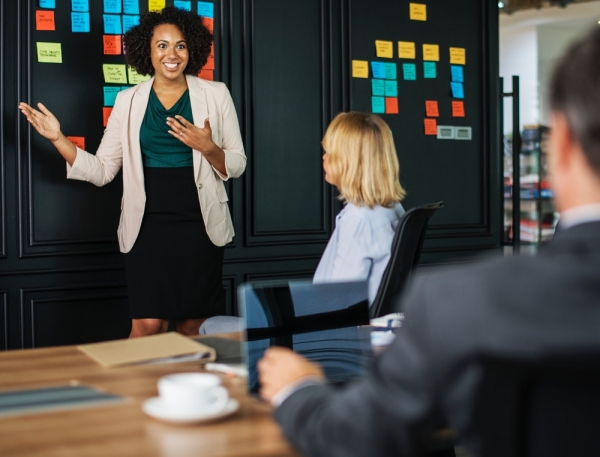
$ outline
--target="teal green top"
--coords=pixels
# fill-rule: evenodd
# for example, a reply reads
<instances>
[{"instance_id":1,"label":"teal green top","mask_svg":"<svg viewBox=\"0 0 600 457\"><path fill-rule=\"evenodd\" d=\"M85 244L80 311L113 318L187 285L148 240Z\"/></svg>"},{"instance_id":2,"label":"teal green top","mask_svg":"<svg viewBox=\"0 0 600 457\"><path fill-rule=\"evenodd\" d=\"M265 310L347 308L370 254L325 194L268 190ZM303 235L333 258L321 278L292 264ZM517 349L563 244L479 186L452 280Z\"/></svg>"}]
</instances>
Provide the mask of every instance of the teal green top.
<instances>
[{"instance_id":1,"label":"teal green top","mask_svg":"<svg viewBox=\"0 0 600 457\"><path fill-rule=\"evenodd\" d=\"M193 166L192 149L169 133L169 127L166 123L166 118L178 115L193 123L193 118L189 94L189 90L186 90L174 106L166 110L155 93L154 89L151 89L150 96L140 131L140 141L143 163L145 167L156 167L169 168Z\"/></svg>"}]
</instances>

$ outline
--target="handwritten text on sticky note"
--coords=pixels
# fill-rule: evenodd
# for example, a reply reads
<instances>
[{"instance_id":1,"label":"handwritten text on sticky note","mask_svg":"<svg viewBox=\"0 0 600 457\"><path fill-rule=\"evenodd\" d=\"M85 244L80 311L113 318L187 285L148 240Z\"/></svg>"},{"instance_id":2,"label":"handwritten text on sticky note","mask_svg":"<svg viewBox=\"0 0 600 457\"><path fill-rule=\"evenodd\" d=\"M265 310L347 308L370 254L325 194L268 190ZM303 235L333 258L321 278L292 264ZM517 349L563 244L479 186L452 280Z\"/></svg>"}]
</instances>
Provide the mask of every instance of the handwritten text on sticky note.
<instances>
[{"instance_id":1,"label":"handwritten text on sticky note","mask_svg":"<svg viewBox=\"0 0 600 457\"><path fill-rule=\"evenodd\" d=\"M43 63L62 63L62 52L61 43L36 42L38 62Z\"/></svg>"},{"instance_id":2,"label":"handwritten text on sticky note","mask_svg":"<svg viewBox=\"0 0 600 457\"><path fill-rule=\"evenodd\" d=\"M393 56L393 42L389 41L376 40L375 42L376 48L376 53L377 57L390 58L394 57Z\"/></svg>"}]
</instances>

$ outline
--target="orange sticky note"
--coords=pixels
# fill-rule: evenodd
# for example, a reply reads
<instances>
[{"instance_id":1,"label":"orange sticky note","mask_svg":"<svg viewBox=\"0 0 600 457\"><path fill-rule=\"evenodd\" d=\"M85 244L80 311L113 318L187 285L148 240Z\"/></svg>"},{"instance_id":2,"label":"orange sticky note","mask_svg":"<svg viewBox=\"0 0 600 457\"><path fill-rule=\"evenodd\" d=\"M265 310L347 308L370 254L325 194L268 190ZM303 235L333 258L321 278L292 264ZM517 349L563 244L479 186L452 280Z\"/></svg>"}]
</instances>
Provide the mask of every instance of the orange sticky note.
<instances>
[{"instance_id":1,"label":"orange sticky note","mask_svg":"<svg viewBox=\"0 0 600 457\"><path fill-rule=\"evenodd\" d=\"M54 11L49 11L36 11L36 30L55 31Z\"/></svg>"},{"instance_id":2,"label":"orange sticky note","mask_svg":"<svg viewBox=\"0 0 600 457\"><path fill-rule=\"evenodd\" d=\"M425 119L424 122L425 131L425 135L433 135L437 136L437 123L436 119Z\"/></svg>"},{"instance_id":3,"label":"orange sticky note","mask_svg":"<svg viewBox=\"0 0 600 457\"><path fill-rule=\"evenodd\" d=\"M206 63L202 69L205 70L213 70L215 69L214 58L214 41L211 45L211 50Z\"/></svg>"},{"instance_id":4,"label":"orange sticky note","mask_svg":"<svg viewBox=\"0 0 600 457\"><path fill-rule=\"evenodd\" d=\"M438 102L436 101L427 101L425 102L426 106L426 116L429 117L439 117L439 113Z\"/></svg>"},{"instance_id":5,"label":"orange sticky note","mask_svg":"<svg viewBox=\"0 0 600 457\"><path fill-rule=\"evenodd\" d=\"M120 55L122 47L121 42L121 35L103 35L104 51L104 55Z\"/></svg>"},{"instance_id":6,"label":"orange sticky note","mask_svg":"<svg viewBox=\"0 0 600 457\"><path fill-rule=\"evenodd\" d=\"M394 97L386 97L385 102L386 110L386 114L399 114L398 98Z\"/></svg>"},{"instance_id":7,"label":"orange sticky note","mask_svg":"<svg viewBox=\"0 0 600 457\"><path fill-rule=\"evenodd\" d=\"M103 126L106 127L113 108L111 107L103 107Z\"/></svg>"},{"instance_id":8,"label":"orange sticky note","mask_svg":"<svg viewBox=\"0 0 600 457\"><path fill-rule=\"evenodd\" d=\"M452 101L452 116L455 117L465 117L464 105L464 101Z\"/></svg>"},{"instance_id":9,"label":"orange sticky note","mask_svg":"<svg viewBox=\"0 0 600 457\"><path fill-rule=\"evenodd\" d=\"M78 147L83 150L85 150L85 139L84 137L68 136L66 138Z\"/></svg>"},{"instance_id":10,"label":"orange sticky note","mask_svg":"<svg viewBox=\"0 0 600 457\"><path fill-rule=\"evenodd\" d=\"M199 73L198 72L198 77L206 80L210 80L213 81L214 79L214 71L212 70L201 69Z\"/></svg>"},{"instance_id":11,"label":"orange sticky note","mask_svg":"<svg viewBox=\"0 0 600 457\"><path fill-rule=\"evenodd\" d=\"M214 18L202 17L202 21L204 25L208 28L211 33L214 33Z\"/></svg>"}]
</instances>

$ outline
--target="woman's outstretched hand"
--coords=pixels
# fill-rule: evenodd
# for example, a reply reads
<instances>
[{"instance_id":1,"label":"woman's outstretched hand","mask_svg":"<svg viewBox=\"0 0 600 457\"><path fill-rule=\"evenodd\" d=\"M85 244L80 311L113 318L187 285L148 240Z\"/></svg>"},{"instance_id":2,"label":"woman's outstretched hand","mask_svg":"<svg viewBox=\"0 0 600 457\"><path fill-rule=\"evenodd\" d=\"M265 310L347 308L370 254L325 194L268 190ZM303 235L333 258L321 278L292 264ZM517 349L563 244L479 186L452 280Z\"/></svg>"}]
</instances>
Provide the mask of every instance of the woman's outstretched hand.
<instances>
[{"instance_id":1,"label":"woman's outstretched hand","mask_svg":"<svg viewBox=\"0 0 600 457\"><path fill-rule=\"evenodd\" d=\"M29 105L27 103L21 102L18 107L26 117L29 122L37 131L41 135L49 140L55 142L61 137L60 124L56 117L41 103L38 103L39 111L33 108Z\"/></svg>"}]
</instances>

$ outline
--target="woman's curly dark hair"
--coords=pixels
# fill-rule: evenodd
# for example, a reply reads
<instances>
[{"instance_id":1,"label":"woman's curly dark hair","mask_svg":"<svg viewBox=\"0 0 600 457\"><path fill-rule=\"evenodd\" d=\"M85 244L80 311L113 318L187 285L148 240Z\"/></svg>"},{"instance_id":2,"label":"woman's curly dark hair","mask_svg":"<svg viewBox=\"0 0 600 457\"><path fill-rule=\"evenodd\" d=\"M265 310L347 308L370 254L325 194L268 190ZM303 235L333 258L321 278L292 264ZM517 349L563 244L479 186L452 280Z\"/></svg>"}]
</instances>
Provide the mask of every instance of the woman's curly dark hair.
<instances>
[{"instance_id":1,"label":"woman's curly dark hair","mask_svg":"<svg viewBox=\"0 0 600 457\"><path fill-rule=\"evenodd\" d=\"M211 51L211 44L213 40L213 36L207 27L203 24L201 16L194 12L172 7L166 7L160 12L146 12L141 15L139 24L128 30L124 36L124 43L127 61L128 65L134 68L136 72L142 75L154 75L155 71L151 61L151 41L155 28L162 24L171 24L177 26L181 31L187 43L189 55L189 61L184 73L196 75L206 63Z\"/></svg>"}]
</instances>

